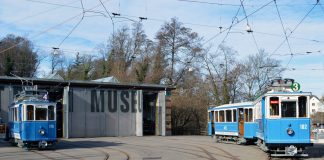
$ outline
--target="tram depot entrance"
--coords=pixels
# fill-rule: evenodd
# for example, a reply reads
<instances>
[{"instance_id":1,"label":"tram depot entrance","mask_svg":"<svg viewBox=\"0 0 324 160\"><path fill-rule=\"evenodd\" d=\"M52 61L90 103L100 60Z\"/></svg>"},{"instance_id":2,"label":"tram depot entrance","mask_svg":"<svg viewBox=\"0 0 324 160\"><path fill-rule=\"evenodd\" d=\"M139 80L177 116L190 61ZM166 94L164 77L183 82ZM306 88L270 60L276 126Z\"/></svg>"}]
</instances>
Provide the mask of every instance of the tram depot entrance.
<instances>
[{"instance_id":1,"label":"tram depot entrance","mask_svg":"<svg viewBox=\"0 0 324 160\"><path fill-rule=\"evenodd\" d=\"M47 90L48 92L49 97L48 97L50 101L55 102L56 102L56 124L57 130L56 132L57 138L62 138L63 136L63 107L62 103L63 97L63 88L53 88L50 87L46 88L41 88Z\"/></svg>"},{"instance_id":2,"label":"tram depot entrance","mask_svg":"<svg viewBox=\"0 0 324 160\"><path fill-rule=\"evenodd\" d=\"M151 92L143 92L143 135L155 135L156 127L156 109L157 93Z\"/></svg>"}]
</instances>

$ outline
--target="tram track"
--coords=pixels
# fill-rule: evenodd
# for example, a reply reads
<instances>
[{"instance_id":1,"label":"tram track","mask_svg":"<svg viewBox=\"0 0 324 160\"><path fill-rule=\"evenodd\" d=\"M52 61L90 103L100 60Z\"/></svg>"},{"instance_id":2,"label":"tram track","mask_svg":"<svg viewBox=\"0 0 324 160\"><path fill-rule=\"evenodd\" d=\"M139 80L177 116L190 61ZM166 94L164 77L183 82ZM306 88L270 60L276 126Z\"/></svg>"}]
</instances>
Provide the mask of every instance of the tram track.
<instances>
[{"instance_id":1,"label":"tram track","mask_svg":"<svg viewBox=\"0 0 324 160\"><path fill-rule=\"evenodd\" d=\"M110 156L111 155L107 152L99 149L94 148L90 148L88 147L89 145L90 144L78 143L78 145L69 143L67 142L59 142L61 143L65 143L63 144L68 145L81 148L82 150L82 148L90 150L93 150L101 153L104 154L105 158L104 156L104 160L108 160ZM97 146L91 145L90 147L99 147ZM78 159L80 159L79 157Z\"/></svg>"},{"instance_id":2,"label":"tram track","mask_svg":"<svg viewBox=\"0 0 324 160\"><path fill-rule=\"evenodd\" d=\"M183 144L192 146L198 148L203 151L206 155L210 156L209 151L205 148L206 146L212 148L213 148L220 151L224 153L226 155L218 155L220 156L234 160L241 160L238 157L219 147L218 147L211 145L202 144L200 143L187 142L185 143L181 143ZM169 141L172 140L172 141L176 140L174 141L179 141L179 139L174 138L169 140ZM216 153L211 153L214 154Z\"/></svg>"},{"instance_id":3,"label":"tram track","mask_svg":"<svg viewBox=\"0 0 324 160\"><path fill-rule=\"evenodd\" d=\"M214 160L218 160L217 159L214 155L229 159L236 160L241 160L236 156L235 156L228 152L218 147L213 146L211 145L192 143L187 142L185 143L181 142L180 144L182 144L185 146L190 146L197 149L191 149L179 147L171 146L171 145L165 148L168 150L172 150L173 151L177 150L177 152L182 152L182 153L191 155L206 159ZM211 147L212 148L214 149L222 152L224 154L212 152L209 151ZM178 139L169 139L165 141L170 141L170 144L174 143L174 141L178 141ZM202 156L201 154L193 153L193 152L200 152L206 155L207 156ZM150 148L152 147L136 144L136 146L146 147ZM144 139L141 141L145 141L149 142L151 140L144 140ZM206 146L210 147L210 148L206 148ZM189 150L194 151L192 152L188 151ZM178 144L179 144L179 142L175 143Z\"/></svg>"},{"instance_id":4,"label":"tram track","mask_svg":"<svg viewBox=\"0 0 324 160\"><path fill-rule=\"evenodd\" d=\"M111 155L108 151L107 153L107 149L110 150L121 153L121 154L125 156L126 159L124 160L132 160L130 155L126 152L120 149L114 148L108 148L104 146L91 145L90 143L85 144L83 143L77 143L79 144L77 145L75 144L71 144L67 142L62 142L69 145L73 145L77 147L78 147L78 145L82 145L82 146L80 147L85 148L97 151L103 153L105 155L104 160L110 160L111 156ZM88 146L92 147L94 148L89 148ZM97 149L100 148L102 149Z\"/></svg>"},{"instance_id":5,"label":"tram track","mask_svg":"<svg viewBox=\"0 0 324 160\"><path fill-rule=\"evenodd\" d=\"M33 150L29 150L32 152L43 157L47 159L54 160L56 160L56 158L51 157L41 153L40 151Z\"/></svg>"}]
</instances>

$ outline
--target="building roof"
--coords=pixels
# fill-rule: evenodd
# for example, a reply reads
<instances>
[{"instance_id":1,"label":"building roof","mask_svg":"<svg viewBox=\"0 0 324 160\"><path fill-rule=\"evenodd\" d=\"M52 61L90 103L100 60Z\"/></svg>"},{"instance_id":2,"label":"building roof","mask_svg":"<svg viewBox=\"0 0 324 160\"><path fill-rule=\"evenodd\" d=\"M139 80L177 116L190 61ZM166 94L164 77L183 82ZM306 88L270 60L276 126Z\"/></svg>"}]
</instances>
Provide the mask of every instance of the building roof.
<instances>
[{"instance_id":1,"label":"building roof","mask_svg":"<svg viewBox=\"0 0 324 160\"><path fill-rule=\"evenodd\" d=\"M60 77L60 73L59 75L56 71L55 73L51 74L45 78L47 79L51 79L64 80L64 77L63 79L61 75Z\"/></svg>"},{"instance_id":2,"label":"building roof","mask_svg":"<svg viewBox=\"0 0 324 160\"><path fill-rule=\"evenodd\" d=\"M248 107L253 106L253 102L243 102L239 103L236 103L226 104L219 106L209 106L212 107L208 110L222 109L231 108L233 108Z\"/></svg>"},{"instance_id":3,"label":"building roof","mask_svg":"<svg viewBox=\"0 0 324 160\"><path fill-rule=\"evenodd\" d=\"M54 79L34 78L20 78L5 76L0 76L0 84L23 85L21 84L23 84L44 85L49 85L65 87L65 86L76 87L89 87L102 88L123 89L145 90L153 90L160 91L164 90L169 91L175 89L175 87L168 86L166 85L150 84L130 83L122 83L102 82L91 81L71 80L62 80Z\"/></svg>"},{"instance_id":4,"label":"building roof","mask_svg":"<svg viewBox=\"0 0 324 160\"><path fill-rule=\"evenodd\" d=\"M100 82L106 82L119 83L118 79L113 76L109 76L111 77L100 78L100 79L93 80L91 81Z\"/></svg>"}]
</instances>

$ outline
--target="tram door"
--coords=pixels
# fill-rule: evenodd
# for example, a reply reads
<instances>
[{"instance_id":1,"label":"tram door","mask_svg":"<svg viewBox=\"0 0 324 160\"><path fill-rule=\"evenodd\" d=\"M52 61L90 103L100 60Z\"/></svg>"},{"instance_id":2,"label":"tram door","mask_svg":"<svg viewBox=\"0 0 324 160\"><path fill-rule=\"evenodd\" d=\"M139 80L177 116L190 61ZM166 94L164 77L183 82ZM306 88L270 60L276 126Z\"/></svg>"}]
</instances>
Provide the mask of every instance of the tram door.
<instances>
[{"instance_id":1,"label":"tram door","mask_svg":"<svg viewBox=\"0 0 324 160\"><path fill-rule=\"evenodd\" d=\"M243 136L244 134L244 109L243 108L239 108L238 111L239 115L238 116L238 121L239 123L238 122L239 128L239 135Z\"/></svg>"}]
</instances>

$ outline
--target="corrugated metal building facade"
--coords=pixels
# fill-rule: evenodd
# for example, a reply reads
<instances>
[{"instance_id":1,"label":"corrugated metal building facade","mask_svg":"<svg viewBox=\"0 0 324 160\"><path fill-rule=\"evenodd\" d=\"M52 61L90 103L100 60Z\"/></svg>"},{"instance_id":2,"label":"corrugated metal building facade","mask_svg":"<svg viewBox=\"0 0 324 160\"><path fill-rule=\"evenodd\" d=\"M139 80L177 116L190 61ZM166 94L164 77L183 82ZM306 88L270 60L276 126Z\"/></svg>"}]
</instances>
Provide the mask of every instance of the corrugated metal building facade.
<instances>
[{"instance_id":1,"label":"corrugated metal building facade","mask_svg":"<svg viewBox=\"0 0 324 160\"><path fill-rule=\"evenodd\" d=\"M173 89L162 85L143 85L107 83L87 81L67 81L57 80L35 79L26 79L22 82L20 79L9 77L0 77L0 115L5 123L8 120L8 107L13 100L14 95L22 90L22 83L27 82L32 83L40 89L46 89L49 93L50 100L57 102L57 136L66 138L79 137L125 136L163 135L168 135L170 130L167 128L172 123L167 121L172 119L166 116L166 101L166 92Z\"/></svg>"}]
</instances>

